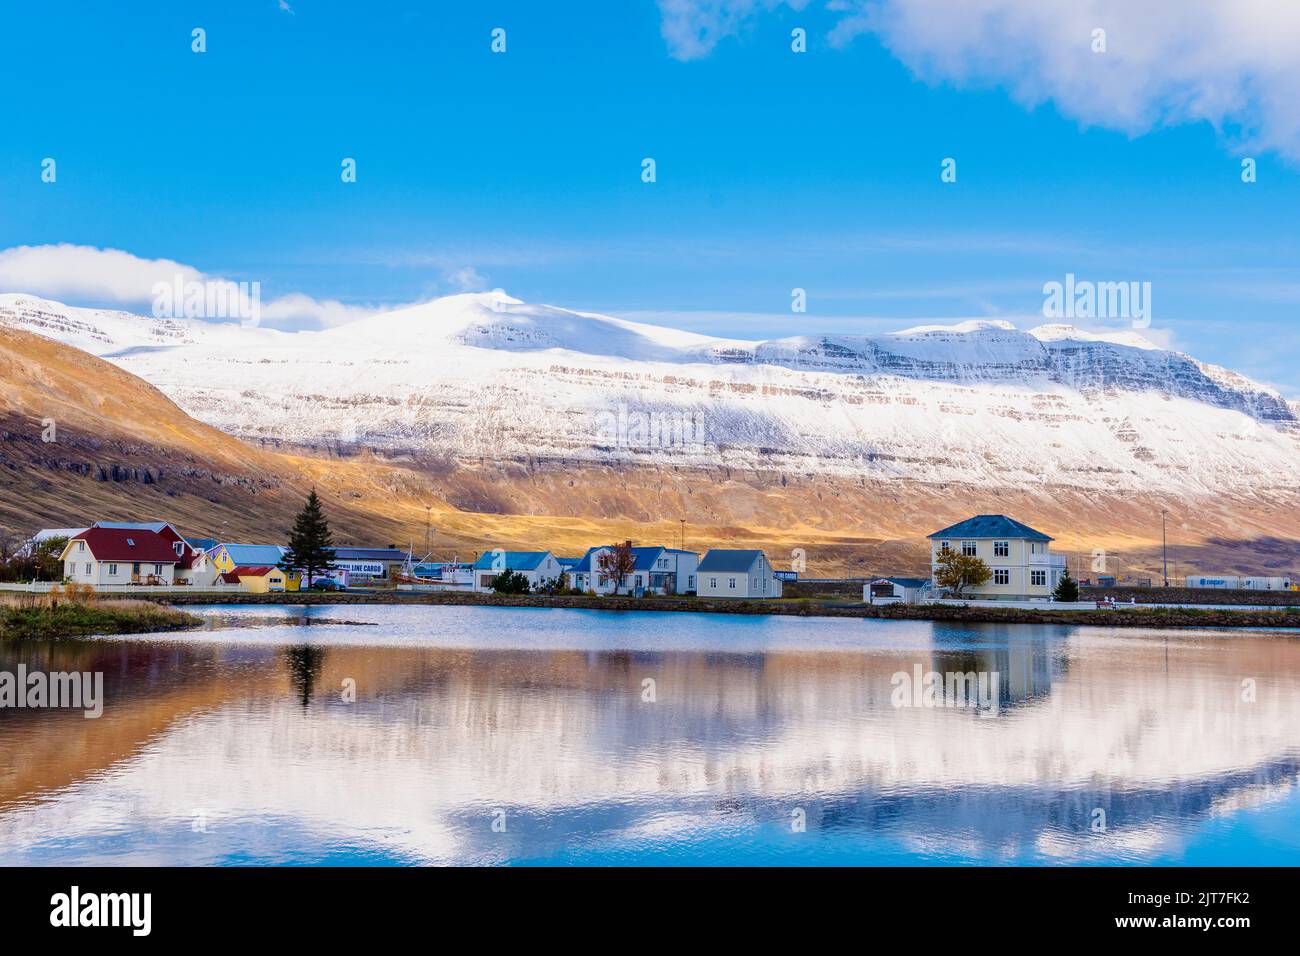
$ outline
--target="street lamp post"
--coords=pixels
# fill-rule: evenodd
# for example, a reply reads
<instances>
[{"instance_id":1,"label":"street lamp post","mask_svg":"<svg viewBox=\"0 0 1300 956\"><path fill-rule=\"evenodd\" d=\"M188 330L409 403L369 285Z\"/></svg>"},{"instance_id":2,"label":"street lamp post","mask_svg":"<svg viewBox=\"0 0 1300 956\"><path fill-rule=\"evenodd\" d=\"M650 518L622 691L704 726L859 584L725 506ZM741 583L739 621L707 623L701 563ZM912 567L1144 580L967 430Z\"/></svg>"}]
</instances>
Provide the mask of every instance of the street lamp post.
<instances>
[{"instance_id":1,"label":"street lamp post","mask_svg":"<svg viewBox=\"0 0 1300 956\"><path fill-rule=\"evenodd\" d=\"M1163 587L1169 588L1168 569L1167 541L1166 528L1166 521L1167 509L1162 509L1162 565Z\"/></svg>"}]
</instances>

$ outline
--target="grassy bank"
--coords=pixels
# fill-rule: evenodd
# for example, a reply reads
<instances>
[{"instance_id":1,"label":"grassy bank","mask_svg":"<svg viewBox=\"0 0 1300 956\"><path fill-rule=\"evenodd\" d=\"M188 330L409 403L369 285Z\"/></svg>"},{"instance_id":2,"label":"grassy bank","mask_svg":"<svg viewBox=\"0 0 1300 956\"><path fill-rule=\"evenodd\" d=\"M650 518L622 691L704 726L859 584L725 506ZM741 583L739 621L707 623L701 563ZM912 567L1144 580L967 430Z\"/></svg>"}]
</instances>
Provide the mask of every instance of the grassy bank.
<instances>
[{"instance_id":1,"label":"grassy bank","mask_svg":"<svg viewBox=\"0 0 1300 956\"><path fill-rule=\"evenodd\" d=\"M152 600L177 604L268 605L352 605L375 604L579 608L629 612L658 611L919 620L974 623L1011 623L1165 628L1174 627L1224 628L1239 627L1271 627L1300 628L1300 611L1282 610L1249 611L1226 608L1209 610L1136 606L1112 610L1044 610L1000 607L993 604L949 605L875 605L806 599L746 600L675 597L611 597L483 594L467 592L421 593L393 591L361 592L353 591L336 593L243 594L223 595L159 595Z\"/></svg>"},{"instance_id":2,"label":"grassy bank","mask_svg":"<svg viewBox=\"0 0 1300 956\"><path fill-rule=\"evenodd\" d=\"M0 598L0 639L40 639L177 630L196 626L202 623L201 619L176 608L142 600L122 600L100 601L90 595L74 594L26 595L7 595Z\"/></svg>"}]
</instances>

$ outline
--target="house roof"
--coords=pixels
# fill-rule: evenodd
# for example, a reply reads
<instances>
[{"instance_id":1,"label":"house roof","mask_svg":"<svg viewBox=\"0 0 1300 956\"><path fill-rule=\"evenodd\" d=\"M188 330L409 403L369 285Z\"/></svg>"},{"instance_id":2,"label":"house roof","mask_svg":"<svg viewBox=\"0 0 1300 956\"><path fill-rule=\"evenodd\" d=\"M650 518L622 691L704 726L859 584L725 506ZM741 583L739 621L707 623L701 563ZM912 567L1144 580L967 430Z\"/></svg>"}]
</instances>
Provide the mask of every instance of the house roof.
<instances>
[{"instance_id":1,"label":"house roof","mask_svg":"<svg viewBox=\"0 0 1300 956\"><path fill-rule=\"evenodd\" d=\"M473 570L503 570L522 571L535 570L551 552L546 551L534 552L499 552L487 551L482 554L474 564ZM500 556L504 556L504 567L494 567L494 561Z\"/></svg>"},{"instance_id":2,"label":"house roof","mask_svg":"<svg viewBox=\"0 0 1300 956\"><path fill-rule=\"evenodd\" d=\"M656 562L666 549L660 546L632 547L634 562L631 571L652 571ZM613 549L616 545L606 545L590 548L584 555L570 570L579 573L599 573L599 567L596 556L599 552Z\"/></svg>"},{"instance_id":3,"label":"house roof","mask_svg":"<svg viewBox=\"0 0 1300 956\"><path fill-rule=\"evenodd\" d=\"M208 551L220 544L216 539L208 538L192 537L185 539L190 546L199 551Z\"/></svg>"},{"instance_id":4,"label":"house roof","mask_svg":"<svg viewBox=\"0 0 1300 956\"><path fill-rule=\"evenodd\" d=\"M137 529L148 530L159 533L168 528L180 538L179 532L167 522L163 521L147 522L108 522L100 521L91 526L110 529Z\"/></svg>"},{"instance_id":5,"label":"house roof","mask_svg":"<svg viewBox=\"0 0 1300 956\"><path fill-rule=\"evenodd\" d=\"M147 529L93 527L71 538L68 548L75 548L75 541L83 540L96 560L163 563L174 564L178 561L170 541L156 532Z\"/></svg>"},{"instance_id":6,"label":"house roof","mask_svg":"<svg viewBox=\"0 0 1300 956\"><path fill-rule=\"evenodd\" d=\"M903 587L915 589L924 587L931 584L931 580L927 578L895 577L878 578L874 583L887 582Z\"/></svg>"},{"instance_id":7,"label":"house roof","mask_svg":"<svg viewBox=\"0 0 1300 956\"><path fill-rule=\"evenodd\" d=\"M280 563L285 550L279 546L223 543L210 550L225 549L232 562L237 566L249 566L274 565Z\"/></svg>"},{"instance_id":8,"label":"house roof","mask_svg":"<svg viewBox=\"0 0 1300 956\"><path fill-rule=\"evenodd\" d=\"M762 550L709 549L701 561L698 569L699 573L718 572L748 572L760 556L764 556Z\"/></svg>"},{"instance_id":9,"label":"house roof","mask_svg":"<svg viewBox=\"0 0 1300 956\"><path fill-rule=\"evenodd\" d=\"M990 538L1027 539L1041 541L1052 541L1051 537L1004 515L993 514L975 516L928 535L929 539L942 538Z\"/></svg>"},{"instance_id":10,"label":"house roof","mask_svg":"<svg viewBox=\"0 0 1300 956\"><path fill-rule=\"evenodd\" d=\"M582 557L556 557L557 562L567 569L572 570L582 561Z\"/></svg>"},{"instance_id":11,"label":"house roof","mask_svg":"<svg viewBox=\"0 0 1300 956\"><path fill-rule=\"evenodd\" d=\"M258 577L263 576L274 570L279 570L271 566L236 566L231 573L237 577L245 576Z\"/></svg>"},{"instance_id":12,"label":"house roof","mask_svg":"<svg viewBox=\"0 0 1300 956\"><path fill-rule=\"evenodd\" d=\"M359 561L405 561L408 557L407 552L398 549L384 548L364 548L336 547L334 551L336 560Z\"/></svg>"}]
</instances>

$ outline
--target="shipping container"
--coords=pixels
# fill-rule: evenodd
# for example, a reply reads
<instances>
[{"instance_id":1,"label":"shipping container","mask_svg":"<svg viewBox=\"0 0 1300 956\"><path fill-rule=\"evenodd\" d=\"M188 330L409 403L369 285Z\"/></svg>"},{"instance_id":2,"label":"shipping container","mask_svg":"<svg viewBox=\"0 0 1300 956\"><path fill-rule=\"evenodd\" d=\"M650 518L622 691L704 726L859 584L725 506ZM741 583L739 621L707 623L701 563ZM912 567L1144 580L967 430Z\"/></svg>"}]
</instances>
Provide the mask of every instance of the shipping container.
<instances>
[{"instance_id":1,"label":"shipping container","mask_svg":"<svg viewBox=\"0 0 1300 956\"><path fill-rule=\"evenodd\" d=\"M1202 588L1235 589L1239 588L1239 578L1235 576L1187 576L1186 583L1187 588Z\"/></svg>"}]
</instances>

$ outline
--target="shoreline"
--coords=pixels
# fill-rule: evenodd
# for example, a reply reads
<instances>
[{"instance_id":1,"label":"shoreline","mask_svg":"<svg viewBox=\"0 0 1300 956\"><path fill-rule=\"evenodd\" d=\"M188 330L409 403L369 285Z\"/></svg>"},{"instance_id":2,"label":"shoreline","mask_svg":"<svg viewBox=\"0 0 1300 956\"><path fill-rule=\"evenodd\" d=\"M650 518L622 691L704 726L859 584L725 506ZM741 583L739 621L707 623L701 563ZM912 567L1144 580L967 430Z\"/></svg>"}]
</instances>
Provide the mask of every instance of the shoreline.
<instances>
[{"instance_id":1,"label":"shoreline","mask_svg":"<svg viewBox=\"0 0 1300 956\"><path fill-rule=\"evenodd\" d=\"M559 608L633 612L648 611L929 621L959 623L988 623L1115 627L1283 628L1300 630L1300 610L1252 610L1173 608L1140 605L1106 610L1044 610L975 605L872 605L797 599L765 600L678 598L651 598L483 594L471 592L430 593L381 591L349 592L293 592L270 594L194 595L140 595L138 599L171 606L269 605L302 606L375 604L418 606L470 606ZM105 595L101 602L110 603L113 597Z\"/></svg>"}]
</instances>

